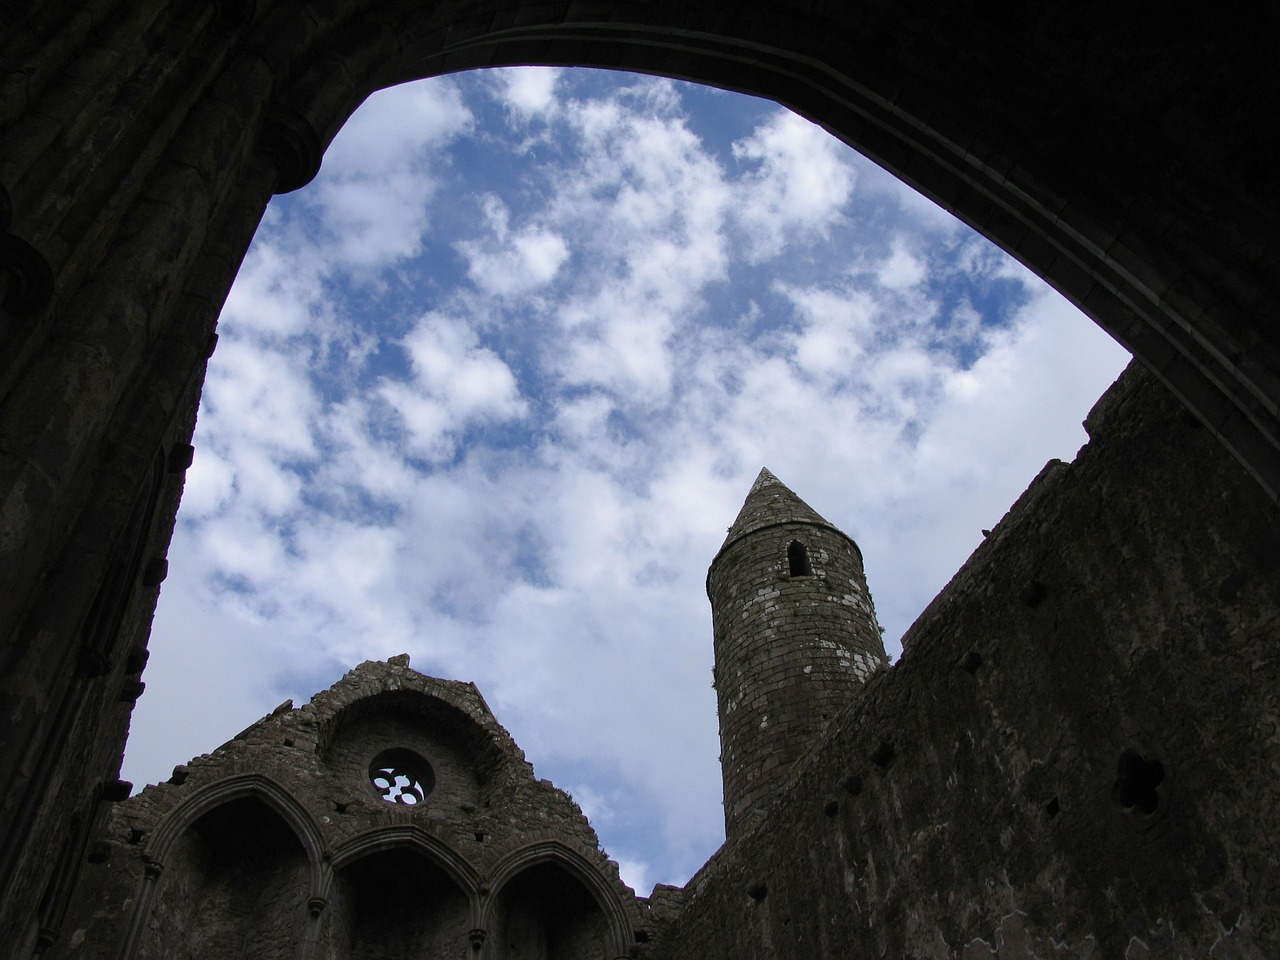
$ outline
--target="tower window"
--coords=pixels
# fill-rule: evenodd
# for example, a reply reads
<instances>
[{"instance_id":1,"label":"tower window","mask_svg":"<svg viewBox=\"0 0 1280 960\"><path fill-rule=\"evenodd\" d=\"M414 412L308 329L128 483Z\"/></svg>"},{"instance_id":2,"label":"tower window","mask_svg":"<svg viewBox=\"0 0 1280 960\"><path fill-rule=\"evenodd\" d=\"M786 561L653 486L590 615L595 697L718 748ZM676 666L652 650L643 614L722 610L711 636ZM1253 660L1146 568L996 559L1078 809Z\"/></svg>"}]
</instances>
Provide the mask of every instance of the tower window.
<instances>
[{"instance_id":1,"label":"tower window","mask_svg":"<svg viewBox=\"0 0 1280 960\"><path fill-rule=\"evenodd\" d=\"M795 577L812 575L807 549L803 543L797 540L793 540L787 545L787 556L790 576Z\"/></svg>"}]
</instances>

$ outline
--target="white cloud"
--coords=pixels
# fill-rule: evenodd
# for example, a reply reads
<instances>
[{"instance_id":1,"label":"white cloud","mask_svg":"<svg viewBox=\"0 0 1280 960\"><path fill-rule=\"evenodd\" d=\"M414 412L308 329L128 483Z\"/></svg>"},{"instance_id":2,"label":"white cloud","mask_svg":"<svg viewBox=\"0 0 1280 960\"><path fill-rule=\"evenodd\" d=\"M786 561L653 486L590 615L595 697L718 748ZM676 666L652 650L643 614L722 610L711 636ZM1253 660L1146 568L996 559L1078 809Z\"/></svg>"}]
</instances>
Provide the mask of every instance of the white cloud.
<instances>
[{"instance_id":1,"label":"white cloud","mask_svg":"<svg viewBox=\"0 0 1280 960\"><path fill-rule=\"evenodd\" d=\"M526 120L532 116L553 111L560 105L554 95L557 82L562 71L558 68L541 67L497 72L497 85L501 102Z\"/></svg>"},{"instance_id":2,"label":"white cloud","mask_svg":"<svg viewBox=\"0 0 1280 960\"><path fill-rule=\"evenodd\" d=\"M205 449L198 452L185 476L182 505L184 516L191 518L203 518L220 510L231 498L234 486L234 467L214 451Z\"/></svg>"},{"instance_id":3,"label":"white cloud","mask_svg":"<svg viewBox=\"0 0 1280 960\"><path fill-rule=\"evenodd\" d=\"M427 151L444 146L471 127L474 119L457 86L448 77L429 84L410 84L378 92L370 96L342 129L325 154L322 175L331 179L376 178L385 183L399 184L395 178L407 168L420 170Z\"/></svg>"},{"instance_id":4,"label":"white cloud","mask_svg":"<svg viewBox=\"0 0 1280 960\"><path fill-rule=\"evenodd\" d=\"M754 174L744 180L735 207L737 218L750 237L752 257L760 259L776 255L784 242L802 233L808 242L823 238L852 192L856 170L838 143L817 126L793 113L781 110L751 136L734 145L734 155L755 168Z\"/></svg>"},{"instance_id":5,"label":"white cloud","mask_svg":"<svg viewBox=\"0 0 1280 960\"><path fill-rule=\"evenodd\" d=\"M892 290L904 290L919 285L927 276L925 263L908 250L902 238L897 238L893 244L891 255L881 263L877 272L879 281L881 285Z\"/></svg>"},{"instance_id":6,"label":"white cloud","mask_svg":"<svg viewBox=\"0 0 1280 960\"><path fill-rule=\"evenodd\" d=\"M487 295L502 297L526 294L551 282L569 256L569 248L562 236L550 230L532 224L514 233L509 229L509 214L505 206L495 197L488 197L484 204L486 219L490 227L490 235L485 242L465 241L456 245L468 260L468 275Z\"/></svg>"},{"instance_id":7,"label":"white cloud","mask_svg":"<svg viewBox=\"0 0 1280 960\"><path fill-rule=\"evenodd\" d=\"M433 460L452 455L453 435L475 421L498 421L520 418L528 411L511 370L493 351L480 345L475 331L462 320L438 314L428 314L403 341L415 375L411 382L384 380L378 392L398 412L408 433L410 449Z\"/></svg>"},{"instance_id":8,"label":"white cloud","mask_svg":"<svg viewBox=\"0 0 1280 960\"><path fill-rule=\"evenodd\" d=\"M318 216L323 234L319 255L335 264L364 273L415 254L421 247L429 202L439 186L434 169L448 162L442 148L469 129L473 120L455 84L447 80L439 84L407 86L373 94L350 120L327 150L319 176L306 193L307 202Z\"/></svg>"},{"instance_id":9,"label":"white cloud","mask_svg":"<svg viewBox=\"0 0 1280 960\"><path fill-rule=\"evenodd\" d=\"M319 294L323 283L323 269L314 259L300 258L280 244L268 240L254 244L244 262L224 307L223 320L232 319L236 329L264 338L278 338L299 335L316 326L330 323L331 316Z\"/></svg>"}]
</instances>

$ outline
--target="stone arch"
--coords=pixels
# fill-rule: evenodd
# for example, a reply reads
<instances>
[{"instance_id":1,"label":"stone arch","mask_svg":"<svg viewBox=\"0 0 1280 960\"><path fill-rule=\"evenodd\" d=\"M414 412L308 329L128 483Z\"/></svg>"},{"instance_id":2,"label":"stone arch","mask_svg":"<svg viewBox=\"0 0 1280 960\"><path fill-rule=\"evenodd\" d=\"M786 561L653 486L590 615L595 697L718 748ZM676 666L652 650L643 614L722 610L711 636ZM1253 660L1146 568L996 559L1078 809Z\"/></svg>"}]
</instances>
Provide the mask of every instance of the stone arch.
<instances>
[{"instance_id":1,"label":"stone arch","mask_svg":"<svg viewBox=\"0 0 1280 960\"><path fill-rule=\"evenodd\" d=\"M488 932L499 924L503 890L520 876L537 867L550 866L562 871L589 893L603 917L608 957L623 957L628 955L633 941L633 924L623 907L623 900L616 886L621 886L621 881L610 882L592 861L562 842L550 839L524 845L509 853L495 864L486 877L489 892L483 904L480 928ZM487 955L494 958L495 954L491 948Z\"/></svg>"},{"instance_id":2,"label":"stone arch","mask_svg":"<svg viewBox=\"0 0 1280 960\"><path fill-rule=\"evenodd\" d=\"M326 929L315 936L318 956L366 956L428 957L465 954L473 930L478 927L480 894L478 875L467 859L418 825L402 824L372 830L349 839L334 850L323 895Z\"/></svg>"},{"instance_id":3,"label":"stone arch","mask_svg":"<svg viewBox=\"0 0 1280 960\"><path fill-rule=\"evenodd\" d=\"M416 824L395 824L361 833L343 842L332 851L330 861L332 870L328 872L321 890L321 895L327 896L332 883L332 872L343 868L378 851L407 847L429 860L448 876L468 897L473 904L478 903L480 887L479 874L469 861L447 843ZM478 920L478 906L475 914Z\"/></svg>"},{"instance_id":4,"label":"stone arch","mask_svg":"<svg viewBox=\"0 0 1280 960\"><path fill-rule=\"evenodd\" d=\"M312 132L295 136L294 143L328 143L358 104L373 90L396 83L478 67L532 64L619 68L688 80L772 99L812 120L981 232L1041 276L1141 359L1208 425L1274 495L1280 494L1280 391L1263 372L1239 361L1241 351L1261 347L1250 319L1250 307L1217 301L1212 315L1179 285L1207 293L1228 274L1245 302L1268 297L1265 285L1245 280L1238 265L1207 248L1181 262L1176 274L1162 258L1179 254L1138 236L1129 216L1105 209L1103 197L1079 202L1070 193L1081 186L1079 173L1057 168L1052 179L1028 167L1026 140L979 136L991 123L992 101L1014 114L1016 79L997 75L980 80L942 66L956 51L933 50L938 62L928 65L890 54L857 59L837 37L845 24L831 22L832 35L814 38L806 3L776 4L772 17L722 10L691 13L662 4L631 22L607 3L575 6L544 21L518 4L495 3L494 8L443 26L404 7L395 13L398 62L371 52L388 41L387 28L326 33L296 61L298 73L278 94L290 117L307 121ZM909 42L910 28L889 17L880 23L859 22L860 48ZM1145 125L1113 126L1101 115L1087 117L1124 144L1127 159L1141 150L1133 140L1149 132ZM1115 161L1076 143L1073 162L1110 178L1122 175ZM1055 167L1067 164L1060 141L1036 158ZM1249 204L1232 205L1252 229L1268 229ZM1211 172L1201 187L1218 202L1230 201ZM1214 397L1205 379L1235 383L1231 398ZM296 170L319 170L318 155L296 164ZM1269 438L1269 453L1250 445L1259 434ZM1028 115L999 118L1016 129ZM1158 177L1158 164L1131 175ZM966 39L980 46L982 26ZM1280 354L1268 347L1268 362L1280 363ZM339 80L334 63L349 67Z\"/></svg>"},{"instance_id":5,"label":"stone arch","mask_svg":"<svg viewBox=\"0 0 1280 960\"><path fill-rule=\"evenodd\" d=\"M175 840L202 816L227 802L246 797L256 798L272 809L294 832L313 866L313 889L319 889L321 878L320 865L323 861L324 841L318 826L309 813L285 788L271 778L261 773L250 773L226 778L203 787L185 799L170 812L156 829L144 850L144 859L162 864Z\"/></svg>"},{"instance_id":6,"label":"stone arch","mask_svg":"<svg viewBox=\"0 0 1280 960\"><path fill-rule=\"evenodd\" d=\"M98 545L117 540L158 449L188 441L217 313L269 195L304 183L329 139L363 97L381 86L460 69L515 63L579 64L660 73L770 97L810 117L956 214L1040 274L1138 355L1274 498L1280 490L1280 343L1274 225L1280 204L1270 111L1280 94L1268 23L1233 17L1207 22L1195 4L1161 10L1159 19L1116 6L1061 5L1024 18L965 4L923 12L897 2L836 6L793 0L746 6L721 0L547 4L510 0L430 6L411 0L186 4L175 1L51 0L0 11L0 53L13 68L0 83L0 312L0 500L6 537L0 545L1 700L19 705L0 731L0 791L5 809L19 811L0 843L0 933L24 928L51 869L40 854L56 844L56 810L74 802L67 766L89 762L93 779L111 776L123 742L122 710L104 693L121 675L104 675L85 696L103 715L62 737L54 711L76 674L63 652L89 610L109 563ZM41 798L28 759L42 755L60 792ZM163 554L170 524L157 522L145 549ZM147 633L144 615L118 645L128 650Z\"/></svg>"},{"instance_id":7,"label":"stone arch","mask_svg":"<svg viewBox=\"0 0 1280 960\"><path fill-rule=\"evenodd\" d=\"M122 960L146 954L150 944L163 957L180 949L173 943L166 943L164 928L155 934L152 919L165 897L165 888L177 886L175 916L167 924L169 936L198 937L200 901L223 891L250 897L259 883L243 884L236 880L237 864L267 863L274 874L258 893L275 888L288 908L293 901L298 909L291 928L250 916L238 918L240 936L257 937L269 930L285 938L276 946L287 954L296 940L310 941L302 908L306 906L313 913L328 870L322 856L323 840L309 814L283 787L261 774L247 774L212 783L183 801L163 819L143 852L144 871L121 956ZM192 839L203 823L238 807L234 821L220 824L209 851ZM259 824L270 829L252 841L238 836L243 828L254 826L244 811L267 815ZM225 850L236 838L247 846L240 852ZM292 840L297 855L289 855L281 830ZM205 863L211 850L216 862ZM301 870L291 864L301 860Z\"/></svg>"},{"instance_id":8,"label":"stone arch","mask_svg":"<svg viewBox=\"0 0 1280 960\"><path fill-rule=\"evenodd\" d=\"M490 718L477 715L462 705L427 690L394 689L363 697L342 706L320 723L317 741L318 757L335 775L351 780L367 780L368 765L377 753L404 747L417 752L434 767L438 788L429 800L429 806L460 811L464 806L479 807L511 776L509 736Z\"/></svg>"}]
</instances>

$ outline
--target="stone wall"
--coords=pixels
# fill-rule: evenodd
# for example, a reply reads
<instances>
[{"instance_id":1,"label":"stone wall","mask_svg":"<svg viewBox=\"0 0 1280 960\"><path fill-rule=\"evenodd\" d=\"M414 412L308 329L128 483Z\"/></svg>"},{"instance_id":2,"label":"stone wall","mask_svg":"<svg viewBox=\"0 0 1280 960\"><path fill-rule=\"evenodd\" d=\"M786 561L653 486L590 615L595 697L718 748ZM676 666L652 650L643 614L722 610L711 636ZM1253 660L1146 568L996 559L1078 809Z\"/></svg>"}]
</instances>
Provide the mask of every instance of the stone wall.
<instances>
[{"instance_id":1,"label":"stone wall","mask_svg":"<svg viewBox=\"0 0 1280 960\"><path fill-rule=\"evenodd\" d=\"M409 669L407 656L384 663L366 662L300 709L288 702L215 751L176 768L172 778L114 806L96 844L99 855L83 870L66 919L66 932L47 951L47 958L158 957L404 958L470 955L485 960L516 954L502 944L514 904L547 947L544 960L622 955L648 925L648 909L621 880L583 813L566 793L532 776L532 769L471 684L427 678ZM434 787L414 805L388 802L373 781L369 765L388 750L410 750L434 768Z\"/></svg>"},{"instance_id":2,"label":"stone wall","mask_svg":"<svg viewBox=\"0 0 1280 960\"><path fill-rule=\"evenodd\" d=\"M683 913L663 924L659 955L665 960L756 957L1029 958L1259 958L1280 955L1280 663L1274 653L1280 629L1280 546L1274 505L1146 373L1132 368L1099 403L1086 423L1092 438L1072 464L1052 462L911 629L899 664L870 680L861 699L835 720L758 829L717 855L685 889Z\"/></svg>"}]
</instances>

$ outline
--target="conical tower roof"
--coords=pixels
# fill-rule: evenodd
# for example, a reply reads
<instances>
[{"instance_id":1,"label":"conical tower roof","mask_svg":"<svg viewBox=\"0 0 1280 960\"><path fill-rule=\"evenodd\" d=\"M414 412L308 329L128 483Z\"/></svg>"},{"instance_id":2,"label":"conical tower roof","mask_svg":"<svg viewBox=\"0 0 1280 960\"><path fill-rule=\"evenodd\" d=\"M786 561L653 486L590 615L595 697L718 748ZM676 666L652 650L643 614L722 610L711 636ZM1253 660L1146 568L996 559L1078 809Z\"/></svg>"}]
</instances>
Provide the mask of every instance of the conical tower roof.
<instances>
[{"instance_id":1,"label":"conical tower roof","mask_svg":"<svg viewBox=\"0 0 1280 960\"><path fill-rule=\"evenodd\" d=\"M784 523L808 523L824 526L848 538L800 498L768 469L762 468L749 492L717 555L723 552L731 543L756 530Z\"/></svg>"}]
</instances>

